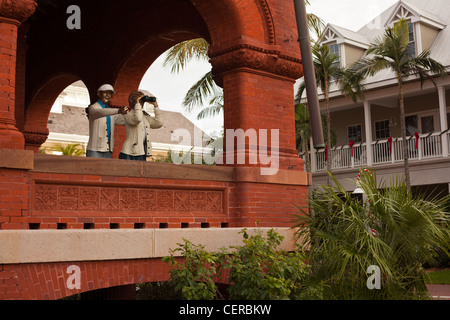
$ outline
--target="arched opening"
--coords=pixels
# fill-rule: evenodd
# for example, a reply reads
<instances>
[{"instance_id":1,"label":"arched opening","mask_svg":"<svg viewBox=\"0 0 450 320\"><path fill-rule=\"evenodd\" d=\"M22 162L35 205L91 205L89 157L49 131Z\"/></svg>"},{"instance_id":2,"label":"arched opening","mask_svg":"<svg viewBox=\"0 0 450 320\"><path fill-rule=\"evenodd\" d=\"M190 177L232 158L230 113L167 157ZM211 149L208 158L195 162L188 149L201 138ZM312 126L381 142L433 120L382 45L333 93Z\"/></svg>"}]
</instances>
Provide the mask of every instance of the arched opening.
<instances>
[{"instance_id":1,"label":"arched opening","mask_svg":"<svg viewBox=\"0 0 450 320\"><path fill-rule=\"evenodd\" d=\"M59 94L68 86L73 83L80 80L76 75L70 74L61 74L53 77L42 86L31 100L26 113L24 130L25 140L25 149L31 150L38 152L40 147L47 139L49 132L47 126L50 112L53 105Z\"/></svg>"},{"instance_id":2,"label":"arched opening","mask_svg":"<svg viewBox=\"0 0 450 320\"><path fill-rule=\"evenodd\" d=\"M59 155L80 156L85 156L89 136L89 122L85 112L86 108L90 103L89 93L84 83L80 80L71 84L60 93L52 105L47 123L49 134L46 140L39 149L39 153Z\"/></svg>"}]
</instances>

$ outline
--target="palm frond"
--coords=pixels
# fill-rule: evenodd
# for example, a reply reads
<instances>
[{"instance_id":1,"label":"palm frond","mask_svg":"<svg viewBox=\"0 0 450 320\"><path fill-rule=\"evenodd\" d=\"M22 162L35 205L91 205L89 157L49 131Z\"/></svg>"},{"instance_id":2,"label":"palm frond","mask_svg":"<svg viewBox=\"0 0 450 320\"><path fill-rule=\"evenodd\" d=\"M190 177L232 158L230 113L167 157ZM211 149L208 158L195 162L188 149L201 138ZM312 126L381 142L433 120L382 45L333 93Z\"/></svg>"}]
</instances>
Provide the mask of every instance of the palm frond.
<instances>
[{"instance_id":1,"label":"palm frond","mask_svg":"<svg viewBox=\"0 0 450 320\"><path fill-rule=\"evenodd\" d=\"M192 111L194 107L203 105L205 103L205 99L219 91L219 89L213 80L212 71L209 71L198 81L189 89L184 99L183 104L187 111Z\"/></svg>"},{"instance_id":2,"label":"palm frond","mask_svg":"<svg viewBox=\"0 0 450 320\"><path fill-rule=\"evenodd\" d=\"M189 40L180 43L174 46L169 50L167 55L163 63L163 67L171 66L171 73L177 73L184 69L187 64L193 59L205 60L208 61L208 57L209 43L205 39L201 38Z\"/></svg>"}]
</instances>

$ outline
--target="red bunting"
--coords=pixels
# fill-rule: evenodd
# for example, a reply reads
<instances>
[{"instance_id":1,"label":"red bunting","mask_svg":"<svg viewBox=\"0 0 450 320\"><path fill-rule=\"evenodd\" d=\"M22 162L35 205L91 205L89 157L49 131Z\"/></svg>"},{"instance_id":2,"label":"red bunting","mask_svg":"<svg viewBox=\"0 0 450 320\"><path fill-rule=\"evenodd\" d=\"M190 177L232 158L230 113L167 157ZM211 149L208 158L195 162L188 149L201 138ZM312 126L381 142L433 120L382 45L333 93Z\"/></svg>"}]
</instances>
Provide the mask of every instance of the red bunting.
<instances>
[{"instance_id":1,"label":"red bunting","mask_svg":"<svg viewBox=\"0 0 450 320\"><path fill-rule=\"evenodd\" d=\"M393 140L392 137L390 137L388 138L389 146L389 151L391 155L392 153L392 144Z\"/></svg>"},{"instance_id":2,"label":"red bunting","mask_svg":"<svg viewBox=\"0 0 450 320\"><path fill-rule=\"evenodd\" d=\"M418 132L415 132L416 143L415 147L417 151L418 150L418 146L420 138L420 136Z\"/></svg>"},{"instance_id":3,"label":"red bunting","mask_svg":"<svg viewBox=\"0 0 450 320\"><path fill-rule=\"evenodd\" d=\"M354 141L350 141L349 144L349 145L351 149L351 157L355 156L354 155L353 144L354 146Z\"/></svg>"}]
</instances>

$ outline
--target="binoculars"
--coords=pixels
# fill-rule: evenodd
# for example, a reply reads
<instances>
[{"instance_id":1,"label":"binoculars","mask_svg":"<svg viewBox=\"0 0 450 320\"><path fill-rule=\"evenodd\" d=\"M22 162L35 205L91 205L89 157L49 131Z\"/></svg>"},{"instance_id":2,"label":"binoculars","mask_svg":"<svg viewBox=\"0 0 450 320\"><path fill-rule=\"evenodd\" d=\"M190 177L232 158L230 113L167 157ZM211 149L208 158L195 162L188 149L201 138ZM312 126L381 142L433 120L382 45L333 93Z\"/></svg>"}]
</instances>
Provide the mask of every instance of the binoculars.
<instances>
[{"instance_id":1,"label":"binoculars","mask_svg":"<svg viewBox=\"0 0 450 320\"><path fill-rule=\"evenodd\" d=\"M145 95L145 96L140 99L140 100L142 103L149 102L156 102L156 97L152 97Z\"/></svg>"}]
</instances>

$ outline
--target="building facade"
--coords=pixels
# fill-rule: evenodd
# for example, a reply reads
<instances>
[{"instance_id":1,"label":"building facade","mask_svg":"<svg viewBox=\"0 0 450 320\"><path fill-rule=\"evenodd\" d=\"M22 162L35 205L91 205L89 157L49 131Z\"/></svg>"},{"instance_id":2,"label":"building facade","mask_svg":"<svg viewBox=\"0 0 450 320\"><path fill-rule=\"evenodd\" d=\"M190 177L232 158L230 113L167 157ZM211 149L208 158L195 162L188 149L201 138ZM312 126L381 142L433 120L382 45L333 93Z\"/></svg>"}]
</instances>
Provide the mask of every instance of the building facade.
<instances>
[{"instance_id":1,"label":"building facade","mask_svg":"<svg viewBox=\"0 0 450 320\"><path fill-rule=\"evenodd\" d=\"M448 194L450 187L450 134L449 130L450 110L448 99L450 92L450 78L436 78L432 81L426 81L422 87L418 77L412 77L406 81L404 86L407 141L403 142L401 137L400 118L397 80L391 71L384 70L365 80L366 90L364 100L355 103L343 95L334 83L330 96L331 127L336 133L336 145L329 151L332 158L332 172L344 185L349 192L354 189L359 168L371 168L379 178L387 181L404 173L402 144L406 142L410 161L411 185L416 188L425 189L432 193ZM386 28L391 27L402 18L408 21L410 29L410 44L408 50L416 56L426 49L431 50L431 57L450 68L450 55L448 49L450 42L450 31L447 27L450 22L450 14L447 1L443 0L427 1L409 0L398 2L386 10L378 17L356 32L337 26L329 24L319 40L321 44L328 44L331 52L336 52L339 56L338 62L341 67L348 67L364 56L366 51L373 40L383 35ZM326 183L327 179L325 154L325 150L312 150L310 154L313 188ZM322 105L324 98L319 96Z\"/></svg>"}]
</instances>

